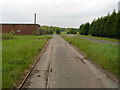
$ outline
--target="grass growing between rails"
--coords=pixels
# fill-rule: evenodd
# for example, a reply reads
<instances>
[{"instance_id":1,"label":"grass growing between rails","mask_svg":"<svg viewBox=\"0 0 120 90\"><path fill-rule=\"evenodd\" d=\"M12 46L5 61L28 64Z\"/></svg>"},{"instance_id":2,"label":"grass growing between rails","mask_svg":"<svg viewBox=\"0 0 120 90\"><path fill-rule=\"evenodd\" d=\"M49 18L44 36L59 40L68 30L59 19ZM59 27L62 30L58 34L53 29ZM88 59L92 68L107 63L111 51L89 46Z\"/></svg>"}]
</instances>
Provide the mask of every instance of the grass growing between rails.
<instances>
[{"instance_id":1,"label":"grass growing between rails","mask_svg":"<svg viewBox=\"0 0 120 90\"><path fill-rule=\"evenodd\" d=\"M105 40L114 42L118 42L118 39L109 38L101 37L97 37L84 35L76 35L82 37L86 37L96 39Z\"/></svg>"},{"instance_id":2,"label":"grass growing between rails","mask_svg":"<svg viewBox=\"0 0 120 90\"><path fill-rule=\"evenodd\" d=\"M63 38L69 42L73 43L72 44L78 48L79 48L79 50L86 54L86 58L87 58L94 61L95 63L99 65L103 68L117 76L118 74L118 45L108 44L99 43L90 41L88 40L75 37L63 36Z\"/></svg>"},{"instance_id":3,"label":"grass growing between rails","mask_svg":"<svg viewBox=\"0 0 120 90\"><path fill-rule=\"evenodd\" d=\"M24 74L26 70L30 69L30 64L31 66L34 61L35 61L36 57L37 57L44 46L49 38L52 38L49 36L15 36L15 38L13 39L3 40L2 45L3 43L2 52L3 63L2 68L2 72L3 78L2 76L3 82L2 81L3 88L11 88L15 86L17 86L15 85L19 83L18 82L22 79Z\"/></svg>"}]
</instances>

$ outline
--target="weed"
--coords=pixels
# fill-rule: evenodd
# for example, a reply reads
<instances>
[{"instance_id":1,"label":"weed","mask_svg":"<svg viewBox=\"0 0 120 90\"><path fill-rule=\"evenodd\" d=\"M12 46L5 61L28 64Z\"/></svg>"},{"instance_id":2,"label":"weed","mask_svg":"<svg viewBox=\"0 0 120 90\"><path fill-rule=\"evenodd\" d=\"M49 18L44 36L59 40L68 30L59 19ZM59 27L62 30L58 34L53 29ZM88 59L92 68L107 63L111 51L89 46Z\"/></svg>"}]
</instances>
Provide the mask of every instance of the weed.
<instances>
[{"instance_id":1,"label":"weed","mask_svg":"<svg viewBox=\"0 0 120 90\"><path fill-rule=\"evenodd\" d=\"M80 38L74 37L63 36L63 38L69 42L70 42L78 48L80 48L78 49L86 54L86 58L90 58L89 59L94 61L95 62L103 68L109 71L110 72L111 72L117 76L118 74L118 45L108 44L99 43L95 42Z\"/></svg>"},{"instance_id":2,"label":"weed","mask_svg":"<svg viewBox=\"0 0 120 90\"><path fill-rule=\"evenodd\" d=\"M2 55L3 59L2 58L3 62L2 67L3 67L2 69L2 73L3 79L2 77L3 83L2 81L3 88L11 88L15 87L18 83L23 77L25 71L29 69L30 70L31 68L30 67L31 65L39 54L42 49L46 43L48 39L48 38L52 38L49 36L13 36L16 38L11 40L5 39L3 39ZM9 35L8 33L7 35ZM40 39L37 39L38 38Z\"/></svg>"}]
</instances>

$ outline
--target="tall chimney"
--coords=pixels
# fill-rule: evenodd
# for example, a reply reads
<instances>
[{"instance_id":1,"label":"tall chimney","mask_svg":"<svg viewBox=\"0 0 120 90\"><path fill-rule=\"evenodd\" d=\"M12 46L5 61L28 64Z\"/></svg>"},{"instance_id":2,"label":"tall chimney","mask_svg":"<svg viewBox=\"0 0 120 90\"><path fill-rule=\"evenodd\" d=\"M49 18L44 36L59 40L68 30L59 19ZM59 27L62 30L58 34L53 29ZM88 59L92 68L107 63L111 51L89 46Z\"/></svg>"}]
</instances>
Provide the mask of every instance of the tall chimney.
<instances>
[{"instance_id":1,"label":"tall chimney","mask_svg":"<svg viewBox=\"0 0 120 90\"><path fill-rule=\"evenodd\" d=\"M35 12L34 19L34 24L36 24L36 14Z\"/></svg>"}]
</instances>

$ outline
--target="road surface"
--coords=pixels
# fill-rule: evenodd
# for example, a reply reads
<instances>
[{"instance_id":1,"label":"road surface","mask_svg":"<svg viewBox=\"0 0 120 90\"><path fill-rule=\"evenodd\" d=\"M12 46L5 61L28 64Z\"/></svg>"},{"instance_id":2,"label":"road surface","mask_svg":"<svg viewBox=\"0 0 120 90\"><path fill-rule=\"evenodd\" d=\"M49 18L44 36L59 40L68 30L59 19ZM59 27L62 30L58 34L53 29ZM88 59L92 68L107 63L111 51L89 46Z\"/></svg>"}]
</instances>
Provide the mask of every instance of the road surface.
<instances>
[{"instance_id":1,"label":"road surface","mask_svg":"<svg viewBox=\"0 0 120 90\"><path fill-rule=\"evenodd\" d=\"M118 45L118 42L109 41L105 40L97 39L88 37L84 37L72 35L66 35L68 36L81 38L93 41L101 43L112 44Z\"/></svg>"},{"instance_id":2,"label":"road surface","mask_svg":"<svg viewBox=\"0 0 120 90\"><path fill-rule=\"evenodd\" d=\"M58 35L54 35L52 40L50 42L46 50L42 55L39 61L33 70L32 73L26 82L24 86L24 87L29 88L117 88L118 86L116 82L111 79L107 77L107 75L94 65L88 60L84 59L84 56L82 55Z\"/></svg>"}]
</instances>

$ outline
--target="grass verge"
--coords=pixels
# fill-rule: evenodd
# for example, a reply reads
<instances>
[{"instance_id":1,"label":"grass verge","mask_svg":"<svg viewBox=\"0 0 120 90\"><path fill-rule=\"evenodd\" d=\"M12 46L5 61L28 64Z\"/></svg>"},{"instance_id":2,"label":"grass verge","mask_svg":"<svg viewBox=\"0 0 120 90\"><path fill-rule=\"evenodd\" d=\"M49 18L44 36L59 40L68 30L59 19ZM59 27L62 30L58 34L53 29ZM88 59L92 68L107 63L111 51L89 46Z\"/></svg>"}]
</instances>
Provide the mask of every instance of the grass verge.
<instances>
[{"instance_id":1,"label":"grass verge","mask_svg":"<svg viewBox=\"0 0 120 90\"><path fill-rule=\"evenodd\" d=\"M64 31L61 31L61 34L66 34L68 32Z\"/></svg>"},{"instance_id":2,"label":"grass verge","mask_svg":"<svg viewBox=\"0 0 120 90\"><path fill-rule=\"evenodd\" d=\"M2 84L3 88L10 88L15 87L18 83L23 77L24 74L26 70L30 69L30 65L34 62L36 57L37 57L44 46L49 38L52 38L49 36L15 36L15 39L7 40L3 40L2 45L3 43L2 52L3 63L2 66L2 72L3 78L2 76L3 81Z\"/></svg>"},{"instance_id":3,"label":"grass verge","mask_svg":"<svg viewBox=\"0 0 120 90\"><path fill-rule=\"evenodd\" d=\"M10 39L14 39L14 35L10 34L6 33L8 34L2 34L2 38L3 40Z\"/></svg>"},{"instance_id":4,"label":"grass verge","mask_svg":"<svg viewBox=\"0 0 120 90\"><path fill-rule=\"evenodd\" d=\"M75 46L81 51L84 53L85 53L87 59L88 58L90 60L94 61L95 63L99 65L104 69L112 73L118 77L117 74L118 76L118 45L108 44L99 43L91 41L88 40L75 37L63 36L62 36L64 39L71 43Z\"/></svg>"},{"instance_id":5,"label":"grass verge","mask_svg":"<svg viewBox=\"0 0 120 90\"><path fill-rule=\"evenodd\" d=\"M104 40L115 42L118 42L118 39L109 38L101 37L97 37L84 35L76 35L82 37L86 37L95 39Z\"/></svg>"}]
</instances>

